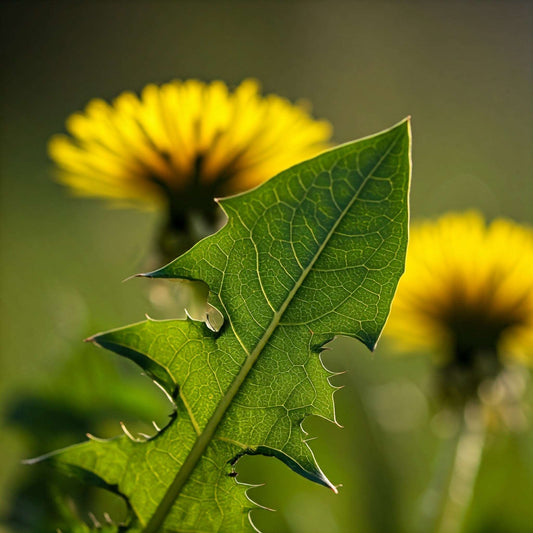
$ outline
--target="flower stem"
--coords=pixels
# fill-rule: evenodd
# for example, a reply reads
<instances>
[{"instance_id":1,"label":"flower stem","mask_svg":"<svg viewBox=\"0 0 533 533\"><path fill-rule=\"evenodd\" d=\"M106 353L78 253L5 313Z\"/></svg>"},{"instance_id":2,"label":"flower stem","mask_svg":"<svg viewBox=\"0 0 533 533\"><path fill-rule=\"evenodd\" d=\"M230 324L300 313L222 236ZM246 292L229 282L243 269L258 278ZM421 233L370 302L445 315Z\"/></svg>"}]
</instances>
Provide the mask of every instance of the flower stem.
<instances>
[{"instance_id":1,"label":"flower stem","mask_svg":"<svg viewBox=\"0 0 533 533\"><path fill-rule=\"evenodd\" d=\"M436 474L424 497L421 521L419 529L421 533L458 533L461 529L466 512L471 502L482 456L485 440L485 430L481 415L481 406L476 402L466 404L461 413L461 420L460 427L455 437L450 439L446 444L448 445L441 457Z\"/></svg>"}]
</instances>

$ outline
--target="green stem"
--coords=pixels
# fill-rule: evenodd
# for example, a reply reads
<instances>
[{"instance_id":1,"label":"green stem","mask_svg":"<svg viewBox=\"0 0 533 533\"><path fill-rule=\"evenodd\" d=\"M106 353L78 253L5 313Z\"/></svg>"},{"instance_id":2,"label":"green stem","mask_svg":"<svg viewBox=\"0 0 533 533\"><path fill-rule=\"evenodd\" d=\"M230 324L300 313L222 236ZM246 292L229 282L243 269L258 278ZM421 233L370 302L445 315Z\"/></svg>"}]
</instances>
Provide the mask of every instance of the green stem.
<instances>
[{"instance_id":1,"label":"green stem","mask_svg":"<svg viewBox=\"0 0 533 533\"><path fill-rule=\"evenodd\" d=\"M353 409L352 420L356 422L354 435L356 441L350 464L357 464L358 473L362 478L364 489L354 494L353 509L362 508L367 518L365 522L369 532L378 533L386 531L401 531L397 487L384 445L387 440L385 433L378 425L375 418L369 408L367 399L368 393L366 385L366 367L359 364L350 374L350 383L351 387L350 404ZM381 511L387 509L386 513Z\"/></svg>"},{"instance_id":2,"label":"green stem","mask_svg":"<svg viewBox=\"0 0 533 533\"><path fill-rule=\"evenodd\" d=\"M446 443L446 448L442 453L435 476L424 497L419 532L424 533L458 533L461 529L466 512L472 499L475 484L481 461L485 440L485 430L481 415L481 406L476 402L466 404L461 414L461 422L460 427L456 435Z\"/></svg>"}]
</instances>

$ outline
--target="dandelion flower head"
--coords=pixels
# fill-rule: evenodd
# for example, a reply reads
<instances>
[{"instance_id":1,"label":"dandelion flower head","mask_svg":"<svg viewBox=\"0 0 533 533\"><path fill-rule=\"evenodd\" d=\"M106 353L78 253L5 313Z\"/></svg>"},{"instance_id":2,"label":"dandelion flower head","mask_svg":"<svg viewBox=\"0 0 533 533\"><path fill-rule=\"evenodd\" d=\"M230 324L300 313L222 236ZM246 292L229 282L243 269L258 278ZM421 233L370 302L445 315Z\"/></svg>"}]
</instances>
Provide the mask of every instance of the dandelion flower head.
<instances>
[{"instance_id":1,"label":"dandelion flower head","mask_svg":"<svg viewBox=\"0 0 533 533\"><path fill-rule=\"evenodd\" d=\"M482 352L514 357L533 364L533 229L500 217L487 225L482 215L474 210L463 213L449 213L434 221L426 221L412 227L405 273L400 281L385 334L397 342L400 348L411 351L416 350L439 354L445 362L454 358L461 363L468 363L469 359Z\"/></svg>"},{"instance_id":2,"label":"dandelion flower head","mask_svg":"<svg viewBox=\"0 0 533 533\"><path fill-rule=\"evenodd\" d=\"M172 209L183 210L194 208L203 209L207 202L211 206L213 197L236 193L257 185L292 165L315 155L324 149L331 134L329 122L313 120L304 104L294 104L276 95L260 96L258 82L246 79L232 92L221 80L207 84L194 79L146 86L139 97L130 92L123 92L110 104L100 99L91 100L85 110L71 115L65 124L69 135L55 135L49 143L49 153L60 169L59 179L79 195L108 198L118 204L139 203L150 206L172 203Z\"/></svg>"}]
</instances>

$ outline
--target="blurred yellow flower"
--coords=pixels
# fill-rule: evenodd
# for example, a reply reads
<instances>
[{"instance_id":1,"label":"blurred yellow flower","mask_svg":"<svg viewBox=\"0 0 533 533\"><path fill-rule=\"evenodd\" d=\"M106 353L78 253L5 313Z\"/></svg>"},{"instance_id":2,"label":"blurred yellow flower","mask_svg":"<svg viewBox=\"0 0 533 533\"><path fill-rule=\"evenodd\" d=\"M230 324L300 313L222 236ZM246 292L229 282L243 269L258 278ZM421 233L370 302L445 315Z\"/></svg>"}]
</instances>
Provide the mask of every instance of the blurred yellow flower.
<instances>
[{"instance_id":1,"label":"blurred yellow flower","mask_svg":"<svg viewBox=\"0 0 533 533\"><path fill-rule=\"evenodd\" d=\"M533 228L502 218L495 219L489 225L479 212L473 210L462 213L448 213L433 221L420 222L412 226L404 276L401 278L384 333L402 351L413 353L417 351L438 357L432 377L433 384L444 409L436 414L431 425L437 434L445 438L436 474L423 499L420 518L424 531L459 531L474 490L483 452L486 432L500 430L523 431L527 426L527 413L523 399L526 382L524 369L517 365L506 365L507 356L533 365Z\"/></svg>"},{"instance_id":2,"label":"blurred yellow flower","mask_svg":"<svg viewBox=\"0 0 533 533\"><path fill-rule=\"evenodd\" d=\"M110 104L100 99L91 100L84 112L73 113L66 122L69 135L55 135L49 143L49 154L60 168L59 179L77 194L111 199L120 204L132 202L155 206L167 204L178 218L181 212L196 210L206 212L214 209L213 197L236 193L255 186L285 169L316 154L326 148L332 131L328 122L312 120L305 105L295 105L276 95L260 96L258 82L249 79L244 81L232 93L221 80L208 84L195 80L175 81L159 86L151 84L143 89L140 98L130 92L124 92Z\"/></svg>"},{"instance_id":3,"label":"blurred yellow flower","mask_svg":"<svg viewBox=\"0 0 533 533\"><path fill-rule=\"evenodd\" d=\"M505 219L496 219L487 226L482 215L474 210L462 214L454 213L446 214L437 220L424 222L412 227L405 274L400 282L385 333L405 351L422 350L440 355L445 365L453 361L459 367L467 367L481 357L492 354L499 361L502 356L510 356L533 364L533 229Z\"/></svg>"}]
</instances>

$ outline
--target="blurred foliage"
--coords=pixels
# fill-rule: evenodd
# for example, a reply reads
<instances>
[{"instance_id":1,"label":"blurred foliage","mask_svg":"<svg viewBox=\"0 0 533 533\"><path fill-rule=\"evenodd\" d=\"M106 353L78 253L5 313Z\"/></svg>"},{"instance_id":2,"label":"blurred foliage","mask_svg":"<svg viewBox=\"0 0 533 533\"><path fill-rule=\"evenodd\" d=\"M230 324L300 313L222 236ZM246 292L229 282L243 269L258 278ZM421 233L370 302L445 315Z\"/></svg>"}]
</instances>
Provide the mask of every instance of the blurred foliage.
<instances>
[{"instance_id":1,"label":"blurred foliage","mask_svg":"<svg viewBox=\"0 0 533 533\"><path fill-rule=\"evenodd\" d=\"M135 431L154 431L147 423L158 413L159 423L165 423L163 413L171 411L171 407L157 389L144 387L127 387L124 381L131 372L121 372L115 363L86 349L73 354L56 374L52 375L46 389L15 395L8 400L5 410L5 422L22 437L28 457L35 457L54 449L64 447L85 439L88 431L99 435L113 436L118 430L119 422L124 421ZM125 514L124 503L118 498L107 498L100 491L67 478L63 473L38 465L34 469L26 466L9 500L7 514L4 519L15 531L47 532L60 527L80 522L75 520L78 515L87 518L92 510L100 506L119 519Z\"/></svg>"}]
</instances>

